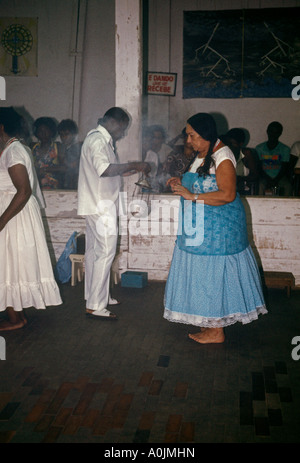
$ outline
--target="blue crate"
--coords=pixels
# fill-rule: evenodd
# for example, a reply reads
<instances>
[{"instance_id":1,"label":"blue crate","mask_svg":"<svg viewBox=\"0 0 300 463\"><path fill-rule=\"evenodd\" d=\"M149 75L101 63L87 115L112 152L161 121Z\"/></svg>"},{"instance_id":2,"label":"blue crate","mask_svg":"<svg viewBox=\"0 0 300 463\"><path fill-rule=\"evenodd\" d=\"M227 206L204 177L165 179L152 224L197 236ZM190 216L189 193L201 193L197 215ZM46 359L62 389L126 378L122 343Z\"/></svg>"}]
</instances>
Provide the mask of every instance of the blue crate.
<instances>
[{"instance_id":1,"label":"blue crate","mask_svg":"<svg viewBox=\"0 0 300 463\"><path fill-rule=\"evenodd\" d=\"M142 288L146 286L148 282L148 276L147 272L129 271L127 271L121 274L121 286L124 287L138 288Z\"/></svg>"}]
</instances>

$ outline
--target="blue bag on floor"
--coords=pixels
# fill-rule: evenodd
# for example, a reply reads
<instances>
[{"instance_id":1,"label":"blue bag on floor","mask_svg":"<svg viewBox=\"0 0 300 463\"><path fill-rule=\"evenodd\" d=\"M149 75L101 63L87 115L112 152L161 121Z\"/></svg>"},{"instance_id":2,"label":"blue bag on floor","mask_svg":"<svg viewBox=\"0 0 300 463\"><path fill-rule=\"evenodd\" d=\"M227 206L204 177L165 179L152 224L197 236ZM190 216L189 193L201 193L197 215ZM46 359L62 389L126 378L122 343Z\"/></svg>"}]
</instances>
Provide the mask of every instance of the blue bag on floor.
<instances>
[{"instance_id":1,"label":"blue bag on floor","mask_svg":"<svg viewBox=\"0 0 300 463\"><path fill-rule=\"evenodd\" d=\"M77 254L77 242L76 238L77 236L77 232L73 232L68 241L63 252L58 260L54 271L55 277L60 283L66 283L71 280L72 270L72 264L70 258L69 259L70 254Z\"/></svg>"}]
</instances>

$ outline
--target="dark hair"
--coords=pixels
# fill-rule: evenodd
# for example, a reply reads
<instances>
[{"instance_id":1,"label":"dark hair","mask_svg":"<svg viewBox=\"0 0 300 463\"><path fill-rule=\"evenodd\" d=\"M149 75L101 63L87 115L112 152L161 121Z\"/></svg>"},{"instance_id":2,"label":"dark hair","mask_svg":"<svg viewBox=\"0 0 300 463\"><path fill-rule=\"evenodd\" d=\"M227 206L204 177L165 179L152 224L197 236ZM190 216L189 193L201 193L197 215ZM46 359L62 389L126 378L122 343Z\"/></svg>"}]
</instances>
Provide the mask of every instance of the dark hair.
<instances>
[{"instance_id":1,"label":"dark hair","mask_svg":"<svg viewBox=\"0 0 300 463\"><path fill-rule=\"evenodd\" d=\"M207 155L205 157L204 164L197 169L197 173L201 176L205 176L209 174L209 169L214 165L214 161L212 157L213 151L214 146L218 138L216 125L215 121L211 115L207 113L197 113L188 119L187 122L201 137L210 142L210 144Z\"/></svg>"},{"instance_id":2,"label":"dark hair","mask_svg":"<svg viewBox=\"0 0 300 463\"><path fill-rule=\"evenodd\" d=\"M58 124L57 131L58 133L62 131L68 131L73 134L78 134L78 129L77 125L73 120L69 119L64 119Z\"/></svg>"},{"instance_id":3,"label":"dark hair","mask_svg":"<svg viewBox=\"0 0 300 463\"><path fill-rule=\"evenodd\" d=\"M112 107L104 114L103 118L98 119L98 124L102 124L100 123L108 120L113 119L119 123L129 123L129 117L128 115L122 108L118 107Z\"/></svg>"},{"instance_id":4,"label":"dark hair","mask_svg":"<svg viewBox=\"0 0 300 463\"><path fill-rule=\"evenodd\" d=\"M267 132L270 128L275 128L278 132L281 135L283 131L283 127L282 124L277 121L274 121L270 123L267 128Z\"/></svg>"},{"instance_id":5,"label":"dark hair","mask_svg":"<svg viewBox=\"0 0 300 463\"><path fill-rule=\"evenodd\" d=\"M19 134L21 131L21 123L22 119L20 115L15 111L13 107L1 107L0 110L0 124L3 125L5 133L10 136L14 136Z\"/></svg>"},{"instance_id":6,"label":"dark hair","mask_svg":"<svg viewBox=\"0 0 300 463\"><path fill-rule=\"evenodd\" d=\"M236 140L239 143L244 143L245 141L245 134L243 130L239 128L232 128L234 129L230 129L224 136L225 140L229 138Z\"/></svg>"},{"instance_id":7,"label":"dark hair","mask_svg":"<svg viewBox=\"0 0 300 463\"><path fill-rule=\"evenodd\" d=\"M57 132L57 126L54 120L55 119L53 119L49 117L41 117L37 119L36 119L33 124L33 133L36 137L36 134L39 128L44 125L45 126L46 126L50 129L52 138L53 138L56 136Z\"/></svg>"}]
</instances>

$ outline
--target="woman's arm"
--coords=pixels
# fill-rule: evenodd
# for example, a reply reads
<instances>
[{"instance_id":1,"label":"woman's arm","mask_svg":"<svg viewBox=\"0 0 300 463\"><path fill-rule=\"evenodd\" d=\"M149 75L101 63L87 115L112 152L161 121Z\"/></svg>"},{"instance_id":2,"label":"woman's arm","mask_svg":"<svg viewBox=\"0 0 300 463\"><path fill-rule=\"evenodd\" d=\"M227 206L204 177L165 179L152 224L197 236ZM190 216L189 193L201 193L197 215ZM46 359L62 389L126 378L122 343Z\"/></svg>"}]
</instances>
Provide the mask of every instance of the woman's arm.
<instances>
[{"instance_id":1,"label":"woman's arm","mask_svg":"<svg viewBox=\"0 0 300 463\"><path fill-rule=\"evenodd\" d=\"M23 209L30 197L32 192L27 171L25 166L21 164L17 164L8 169L9 174L14 185L17 191L8 207L7 208L0 217L0 231L2 231L6 224Z\"/></svg>"},{"instance_id":2,"label":"woman's arm","mask_svg":"<svg viewBox=\"0 0 300 463\"><path fill-rule=\"evenodd\" d=\"M236 173L233 164L230 160L225 160L221 162L216 171L216 179L218 187L217 191L199 194L199 195L189 191L189 190L181 185L177 184L171 185L173 193L181 196L185 199L194 201L198 199L204 201L204 205L205 204L213 206L218 206L233 202L236 196Z\"/></svg>"}]
</instances>

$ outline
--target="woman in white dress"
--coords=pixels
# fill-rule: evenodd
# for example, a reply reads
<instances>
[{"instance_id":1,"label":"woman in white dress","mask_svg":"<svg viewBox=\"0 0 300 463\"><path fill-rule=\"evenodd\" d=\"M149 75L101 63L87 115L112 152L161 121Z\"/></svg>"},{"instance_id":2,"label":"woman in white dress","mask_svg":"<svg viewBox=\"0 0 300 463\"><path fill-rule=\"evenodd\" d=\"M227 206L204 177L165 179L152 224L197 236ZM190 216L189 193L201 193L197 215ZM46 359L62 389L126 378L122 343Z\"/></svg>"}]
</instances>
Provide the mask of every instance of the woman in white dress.
<instances>
[{"instance_id":1,"label":"woman in white dress","mask_svg":"<svg viewBox=\"0 0 300 463\"><path fill-rule=\"evenodd\" d=\"M30 307L44 309L48 306L60 305L62 303L58 287L54 278L38 201L32 193L34 185L34 173L31 158L24 147L15 136L19 131L21 118L13 108L0 108L0 254L1 258L0 275L0 312L6 312L8 318L0 321L0 331L11 330L20 328L27 324L23 309Z\"/></svg>"}]
</instances>

